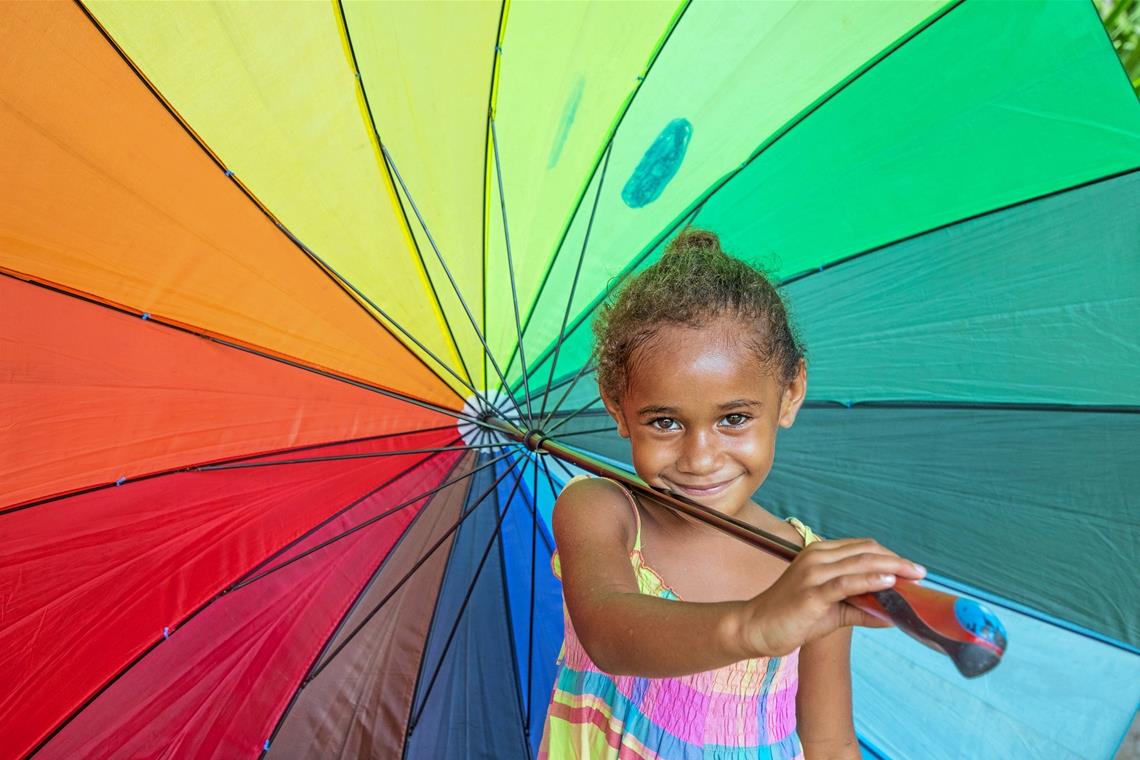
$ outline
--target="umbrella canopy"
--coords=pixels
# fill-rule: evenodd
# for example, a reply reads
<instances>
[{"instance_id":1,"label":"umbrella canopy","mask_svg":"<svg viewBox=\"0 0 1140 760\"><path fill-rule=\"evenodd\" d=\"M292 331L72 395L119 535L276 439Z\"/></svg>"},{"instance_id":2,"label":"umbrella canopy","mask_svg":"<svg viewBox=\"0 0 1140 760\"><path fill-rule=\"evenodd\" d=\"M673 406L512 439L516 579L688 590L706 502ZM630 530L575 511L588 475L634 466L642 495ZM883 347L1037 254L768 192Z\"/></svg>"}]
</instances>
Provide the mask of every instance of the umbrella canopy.
<instances>
[{"instance_id":1,"label":"umbrella canopy","mask_svg":"<svg viewBox=\"0 0 1140 760\"><path fill-rule=\"evenodd\" d=\"M855 720L866 755L886 757L1109 757L1140 702L1140 565L1136 564L1140 386L1140 108L1090 3L917 1L906 3L10 3L0 6L0 483L0 748L10 757L283 756L527 757L536 751L561 639L561 593L550 571L552 501L577 468L501 437L488 418L533 430L629 469L629 452L602 409L590 365L590 321L611 286L655 261L674 232L691 223L718 231L729 251L773 273L789 300L809 350L809 400L757 499L775 513L799 515L825 535L870 535L931 567L933 584L997 606L1012 641L1004 665L978 681L963 682L949 662L894 632L857 633L854 651Z\"/></svg>"}]
</instances>

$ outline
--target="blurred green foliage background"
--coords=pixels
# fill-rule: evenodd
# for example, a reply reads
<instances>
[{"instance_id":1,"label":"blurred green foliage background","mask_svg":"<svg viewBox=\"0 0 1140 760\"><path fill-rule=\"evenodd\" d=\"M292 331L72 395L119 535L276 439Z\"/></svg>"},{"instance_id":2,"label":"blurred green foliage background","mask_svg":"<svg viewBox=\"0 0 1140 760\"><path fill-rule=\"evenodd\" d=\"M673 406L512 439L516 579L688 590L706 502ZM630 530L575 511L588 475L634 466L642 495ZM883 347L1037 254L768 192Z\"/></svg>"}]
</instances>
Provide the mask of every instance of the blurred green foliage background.
<instances>
[{"instance_id":1,"label":"blurred green foliage background","mask_svg":"<svg viewBox=\"0 0 1140 760\"><path fill-rule=\"evenodd\" d=\"M1102 20L1135 91L1140 92L1140 0L1094 0Z\"/></svg>"}]
</instances>

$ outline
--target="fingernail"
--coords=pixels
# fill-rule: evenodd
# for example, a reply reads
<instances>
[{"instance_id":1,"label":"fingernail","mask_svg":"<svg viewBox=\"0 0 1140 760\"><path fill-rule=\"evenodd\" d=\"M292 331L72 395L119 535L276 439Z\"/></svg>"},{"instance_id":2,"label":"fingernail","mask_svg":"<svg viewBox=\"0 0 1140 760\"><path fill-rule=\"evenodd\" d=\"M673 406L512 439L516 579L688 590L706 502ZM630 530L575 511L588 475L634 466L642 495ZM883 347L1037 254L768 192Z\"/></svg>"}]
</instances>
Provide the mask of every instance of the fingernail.
<instances>
[{"instance_id":1,"label":"fingernail","mask_svg":"<svg viewBox=\"0 0 1140 760\"><path fill-rule=\"evenodd\" d=\"M880 582L889 584L893 584L897 578L892 574L881 574L879 577Z\"/></svg>"},{"instance_id":2,"label":"fingernail","mask_svg":"<svg viewBox=\"0 0 1140 760\"><path fill-rule=\"evenodd\" d=\"M916 572L924 575L926 572L926 568L918 563L912 563L914 568Z\"/></svg>"}]
</instances>

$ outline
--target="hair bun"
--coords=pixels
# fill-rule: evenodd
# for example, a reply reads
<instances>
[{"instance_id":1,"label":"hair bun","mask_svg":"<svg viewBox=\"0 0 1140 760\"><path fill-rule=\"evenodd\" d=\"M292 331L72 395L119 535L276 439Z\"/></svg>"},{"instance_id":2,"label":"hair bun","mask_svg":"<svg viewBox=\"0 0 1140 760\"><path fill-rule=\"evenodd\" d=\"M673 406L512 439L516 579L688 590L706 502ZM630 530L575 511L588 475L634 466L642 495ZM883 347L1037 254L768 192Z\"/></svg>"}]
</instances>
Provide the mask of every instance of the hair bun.
<instances>
[{"instance_id":1,"label":"hair bun","mask_svg":"<svg viewBox=\"0 0 1140 760\"><path fill-rule=\"evenodd\" d=\"M669 242L663 255L668 256L679 253L697 253L719 255L725 255L718 235L713 232L697 228L686 228Z\"/></svg>"}]
</instances>

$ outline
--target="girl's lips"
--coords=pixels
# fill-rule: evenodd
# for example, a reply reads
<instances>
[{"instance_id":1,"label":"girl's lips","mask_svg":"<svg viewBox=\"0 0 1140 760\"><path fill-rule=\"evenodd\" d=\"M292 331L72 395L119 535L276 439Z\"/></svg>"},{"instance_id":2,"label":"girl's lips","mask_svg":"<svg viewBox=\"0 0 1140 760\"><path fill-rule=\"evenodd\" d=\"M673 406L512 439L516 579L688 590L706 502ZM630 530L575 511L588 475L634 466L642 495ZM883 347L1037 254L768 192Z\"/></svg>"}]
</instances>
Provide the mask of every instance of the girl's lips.
<instances>
[{"instance_id":1,"label":"girl's lips","mask_svg":"<svg viewBox=\"0 0 1140 760\"><path fill-rule=\"evenodd\" d=\"M733 484L737 478L734 478L717 483L703 486L692 485L688 485L672 482L671 485L679 492L694 498L707 497L719 494Z\"/></svg>"}]
</instances>

